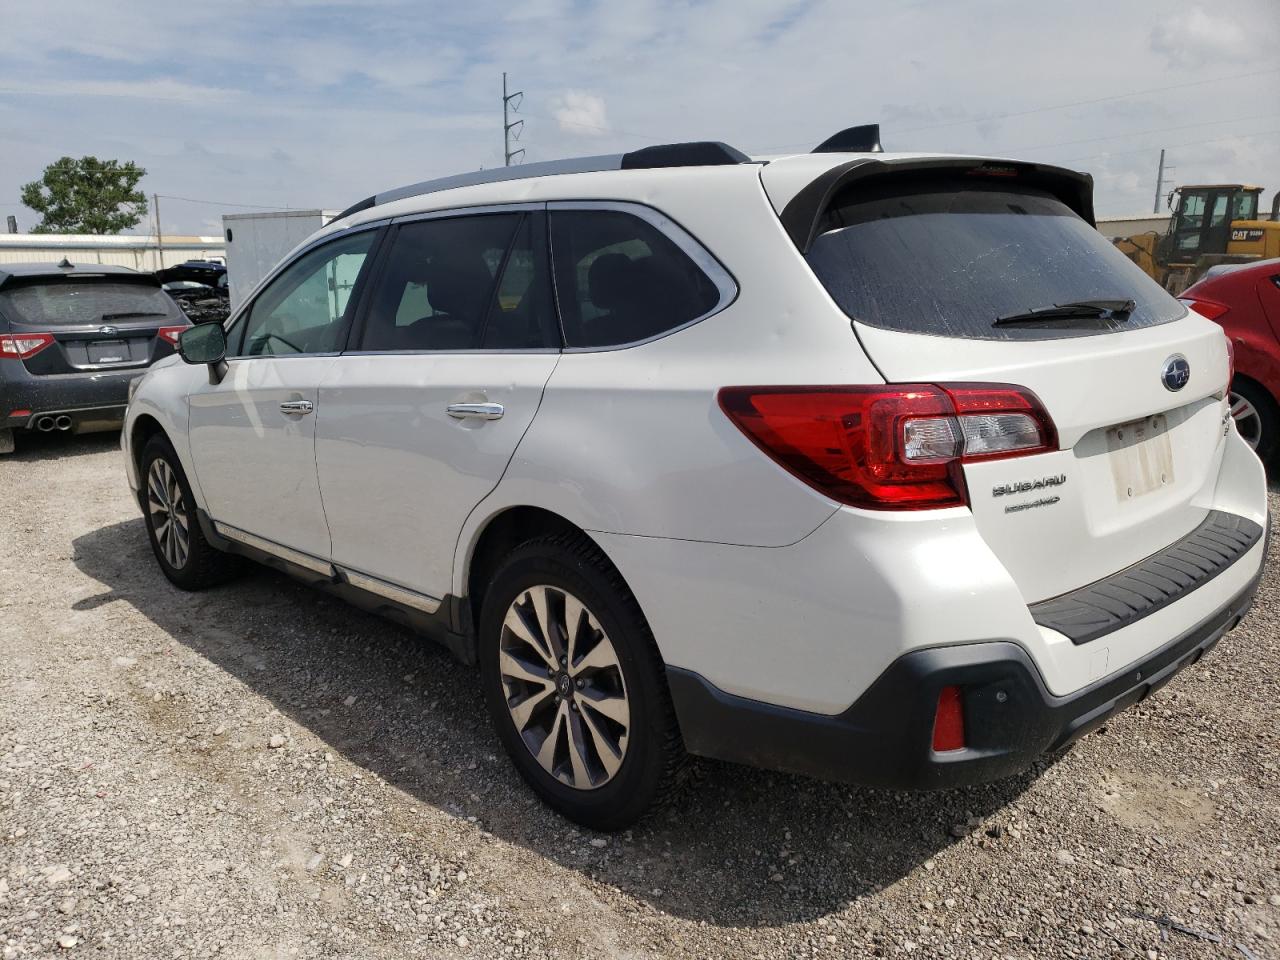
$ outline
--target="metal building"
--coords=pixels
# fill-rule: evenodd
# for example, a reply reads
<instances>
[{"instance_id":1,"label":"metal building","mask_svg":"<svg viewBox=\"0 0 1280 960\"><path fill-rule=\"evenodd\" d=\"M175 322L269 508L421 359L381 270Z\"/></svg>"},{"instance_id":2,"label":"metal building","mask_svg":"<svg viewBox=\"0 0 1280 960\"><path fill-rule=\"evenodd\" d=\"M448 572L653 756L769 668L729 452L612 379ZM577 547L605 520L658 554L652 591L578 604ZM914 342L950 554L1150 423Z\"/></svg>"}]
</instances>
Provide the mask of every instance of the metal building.
<instances>
[{"instance_id":1,"label":"metal building","mask_svg":"<svg viewBox=\"0 0 1280 960\"><path fill-rule=\"evenodd\" d=\"M148 272L190 260L225 260L225 242L219 236L199 236L165 235L158 239L153 235L13 234L0 234L0 264L19 262L58 262L65 258L75 263L98 263L124 266Z\"/></svg>"}]
</instances>

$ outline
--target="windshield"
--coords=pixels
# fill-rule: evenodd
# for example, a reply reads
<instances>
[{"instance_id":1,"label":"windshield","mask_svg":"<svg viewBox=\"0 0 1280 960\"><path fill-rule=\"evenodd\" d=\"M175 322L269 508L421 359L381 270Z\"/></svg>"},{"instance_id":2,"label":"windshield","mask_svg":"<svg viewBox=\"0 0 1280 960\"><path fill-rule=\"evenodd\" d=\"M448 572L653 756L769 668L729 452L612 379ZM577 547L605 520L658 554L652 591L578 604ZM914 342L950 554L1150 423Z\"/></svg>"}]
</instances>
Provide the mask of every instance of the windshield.
<instances>
[{"instance_id":1,"label":"windshield","mask_svg":"<svg viewBox=\"0 0 1280 960\"><path fill-rule=\"evenodd\" d=\"M146 317L137 315L155 315L156 319L181 317L176 304L158 287L138 283L101 281L85 282L72 281L24 285L0 294L0 309L14 321L26 325L64 325L110 323L113 319L145 321Z\"/></svg>"},{"instance_id":2,"label":"windshield","mask_svg":"<svg viewBox=\"0 0 1280 960\"><path fill-rule=\"evenodd\" d=\"M837 198L826 214L806 260L836 302L851 318L870 325L909 332L976 339L1044 339L1096 334L1161 324L1185 315L1184 308L1075 213L1050 194L1007 186L915 182L895 189L855 192ZM1135 307L1123 321L1092 316L1062 317L1015 325L995 325L996 318L1042 308L1098 299L1135 301Z\"/></svg>"}]
</instances>

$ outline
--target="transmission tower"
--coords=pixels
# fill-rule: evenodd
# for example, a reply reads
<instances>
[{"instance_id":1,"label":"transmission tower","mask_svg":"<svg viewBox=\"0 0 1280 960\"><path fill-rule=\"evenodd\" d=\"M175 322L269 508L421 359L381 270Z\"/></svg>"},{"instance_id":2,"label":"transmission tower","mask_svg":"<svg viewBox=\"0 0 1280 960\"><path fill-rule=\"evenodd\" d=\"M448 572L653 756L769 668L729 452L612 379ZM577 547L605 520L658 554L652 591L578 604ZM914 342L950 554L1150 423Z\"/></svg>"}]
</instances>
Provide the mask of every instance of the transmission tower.
<instances>
[{"instance_id":1,"label":"transmission tower","mask_svg":"<svg viewBox=\"0 0 1280 960\"><path fill-rule=\"evenodd\" d=\"M522 158L525 153L524 148L511 149L511 143L519 140L522 130L524 120L510 121L510 115L518 112L523 98L523 91L519 91L508 93L506 72L503 72L503 94L504 156L505 166L511 166L514 159Z\"/></svg>"}]
</instances>

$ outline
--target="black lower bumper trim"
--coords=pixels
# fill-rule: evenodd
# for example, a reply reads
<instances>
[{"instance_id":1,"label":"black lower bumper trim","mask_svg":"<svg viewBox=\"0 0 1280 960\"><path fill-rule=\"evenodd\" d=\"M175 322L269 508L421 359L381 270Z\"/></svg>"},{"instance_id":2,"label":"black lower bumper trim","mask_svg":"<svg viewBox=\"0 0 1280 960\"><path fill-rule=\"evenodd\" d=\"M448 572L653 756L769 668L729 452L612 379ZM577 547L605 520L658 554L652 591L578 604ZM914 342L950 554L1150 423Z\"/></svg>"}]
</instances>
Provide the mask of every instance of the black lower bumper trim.
<instances>
[{"instance_id":1,"label":"black lower bumper trim","mask_svg":"<svg viewBox=\"0 0 1280 960\"><path fill-rule=\"evenodd\" d=\"M1049 692L1028 653L1015 642L997 641L915 650L897 659L848 710L832 717L763 703L725 693L694 672L668 667L668 679L685 745L694 754L766 768L867 785L903 789L935 789L990 781L1020 772L1045 753L1055 751L1103 723L1109 716L1143 699L1213 647L1248 612L1261 573L1251 584L1208 618L1142 660L1071 695L1061 698ZM932 750L932 726L940 690L949 685L962 686L967 747L939 754Z\"/></svg>"}]
</instances>

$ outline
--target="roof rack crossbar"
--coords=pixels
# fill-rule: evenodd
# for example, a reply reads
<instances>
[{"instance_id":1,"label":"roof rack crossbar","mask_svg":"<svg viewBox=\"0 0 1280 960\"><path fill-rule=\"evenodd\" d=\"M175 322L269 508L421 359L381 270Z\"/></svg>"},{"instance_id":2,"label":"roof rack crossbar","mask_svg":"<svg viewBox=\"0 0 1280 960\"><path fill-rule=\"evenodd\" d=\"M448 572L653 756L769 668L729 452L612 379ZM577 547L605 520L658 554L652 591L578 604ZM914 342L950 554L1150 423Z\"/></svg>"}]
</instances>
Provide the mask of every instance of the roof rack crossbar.
<instances>
[{"instance_id":1,"label":"roof rack crossbar","mask_svg":"<svg viewBox=\"0 0 1280 960\"><path fill-rule=\"evenodd\" d=\"M398 200L463 187L538 177L629 169L684 166L723 165L749 162L749 157L734 148L720 142L695 142L689 143L655 145L624 154L599 155L533 163L483 170L425 181L380 193L353 204L330 221L335 222L360 211Z\"/></svg>"}]
</instances>

